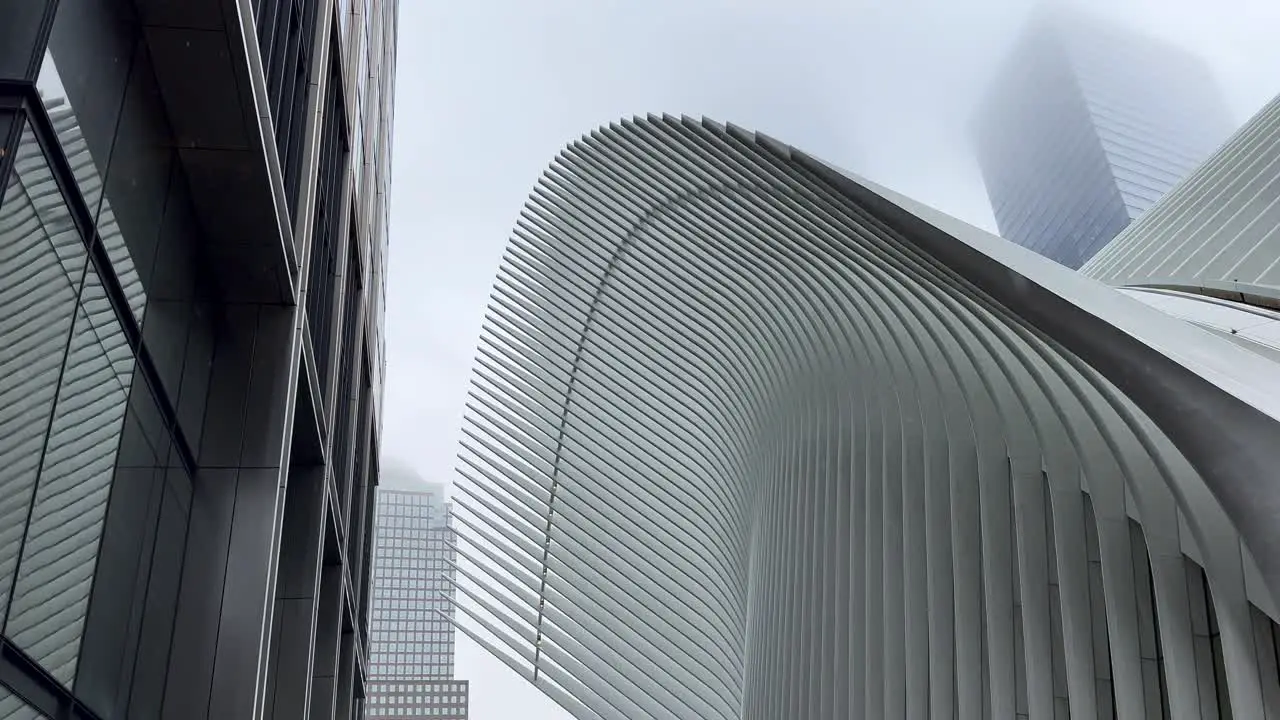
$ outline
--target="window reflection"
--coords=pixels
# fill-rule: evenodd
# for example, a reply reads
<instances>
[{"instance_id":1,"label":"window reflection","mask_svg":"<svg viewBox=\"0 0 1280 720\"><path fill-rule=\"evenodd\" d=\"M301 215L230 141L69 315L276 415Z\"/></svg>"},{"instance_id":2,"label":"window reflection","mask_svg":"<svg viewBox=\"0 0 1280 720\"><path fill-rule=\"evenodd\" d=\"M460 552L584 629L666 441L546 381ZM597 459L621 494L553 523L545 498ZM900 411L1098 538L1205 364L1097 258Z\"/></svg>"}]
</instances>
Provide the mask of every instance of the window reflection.
<instances>
[{"instance_id":1,"label":"window reflection","mask_svg":"<svg viewBox=\"0 0 1280 720\"><path fill-rule=\"evenodd\" d=\"M0 684L0 720L41 720L46 717L27 705L19 698L11 693L6 687Z\"/></svg>"},{"instance_id":2,"label":"window reflection","mask_svg":"<svg viewBox=\"0 0 1280 720\"><path fill-rule=\"evenodd\" d=\"M70 687L74 677L98 550L135 361L109 300L94 271L87 273L66 357L45 452L5 633L56 678Z\"/></svg>"},{"instance_id":3,"label":"window reflection","mask_svg":"<svg viewBox=\"0 0 1280 720\"><path fill-rule=\"evenodd\" d=\"M16 155L14 169L0 204L0 336L6 339L0 350L0 609L7 604L27 515L44 447L78 292L86 264L85 248L29 124L24 130Z\"/></svg>"},{"instance_id":4,"label":"window reflection","mask_svg":"<svg viewBox=\"0 0 1280 720\"><path fill-rule=\"evenodd\" d=\"M212 342L212 319L191 303L201 301L208 290L202 260L205 242L173 144L148 47L128 5L87 0L61 0L41 65L37 85L61 147L94 222L98 236L145 343L167 396L174 399L188 437L199 438Z\"/></svg>"},{"instance_id":5,"label":"window reflection","mask_svg":"<svg viewBox=\"0 0 1280 720\"><path fill-rule=\"evenodd\" d=\"M87 256L84 242L31 126L24 126L9 183L0 199L0 330L6 342L0 349L0 611L4 634L103 717L111 718L126 666L136 671L127 717L157 717L170 643L189 512L190 481L171 451L172 440L147 385L135 370L135 358L120 325L118 312ZM0 695L0 719L37 717ZM146 607L145 617L135 618L131 613L139 604Z\"/></svg>"},{"instance_id":6,"label":"window reflection","mask_svg":"<svg viewBox=\"0 0 1280 720\"><path fill-rule=\"evenodd\" d=\"M37 86L61 146L70 164L78 186L90 210L95 216L96 227L134 314L140 325L143 321L146 305L146 292L113 210L110 197L105 196L100 167L104 167L87 143L78 118L69 98L53 55L46 51L37 82ZM99 147L98 155L106 154Z\"/></svg>"}]
</instances>

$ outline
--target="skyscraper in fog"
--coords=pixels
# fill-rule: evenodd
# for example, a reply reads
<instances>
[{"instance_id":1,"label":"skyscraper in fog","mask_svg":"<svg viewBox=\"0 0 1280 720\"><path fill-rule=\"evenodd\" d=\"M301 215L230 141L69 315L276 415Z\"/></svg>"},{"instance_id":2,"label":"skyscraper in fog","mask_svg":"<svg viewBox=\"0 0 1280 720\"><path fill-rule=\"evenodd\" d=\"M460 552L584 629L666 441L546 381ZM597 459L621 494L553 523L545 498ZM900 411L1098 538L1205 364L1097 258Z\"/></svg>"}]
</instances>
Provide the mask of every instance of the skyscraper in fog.
<instances>
[{"instance_id":1,"label":"skyscraper in fog","mask_svg":"<svg viewBox=\"0 0 1280 720\"><path fill-rule=\"evenodd\" d=\"M451 525L450 509L441 485L416 482L379 488L376 518L371 635L371 669L366 717L429 717L444 720L464 720L467 716L469 683L454 678L454 638L451 619L455 532ZM393 482L398 479L393 471L387 474Z\"/></svg>"},{"instance_id":2,"label":"skyscraper in fog","mask_svg":"<svg viewBox=\"0 0 1280 720\"><path fill-rule=\"evenodd\" d=\"M998 74L974 121L978 159L1001 236L1076 269L1204 160L1228 135L1233 126L1210 72L1202 60L1163 42L1064 11L1047 11L1037 15Z\"/></svg>"}]
</instances>

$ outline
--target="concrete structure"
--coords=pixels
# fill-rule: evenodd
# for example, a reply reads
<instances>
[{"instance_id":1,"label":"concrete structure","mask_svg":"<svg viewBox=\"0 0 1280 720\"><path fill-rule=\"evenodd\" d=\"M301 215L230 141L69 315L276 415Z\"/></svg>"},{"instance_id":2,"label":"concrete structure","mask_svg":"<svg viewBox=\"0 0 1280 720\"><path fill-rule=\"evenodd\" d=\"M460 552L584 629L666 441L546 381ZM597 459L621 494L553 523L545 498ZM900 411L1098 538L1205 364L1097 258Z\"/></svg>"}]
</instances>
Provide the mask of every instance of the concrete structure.
<instances>
[{"instance_id":1,"label":"concrete structure","mask_svg":"<svg viewBox=\"0 0 1280 720\"><path fill-rule=\"evenodd\" d=\"M601 128L571 145L551 164L523 210L492 296L470 396L458 490L459 554L478 581L460 585L459 627L577 717L779 718L1280 718L1276 617L1280 575L1280 375L1272 348L1224 329L1221 316L1182 320L1212 298L1115 289L768 138L706 120L651 116ZM1276 329L1277 316L1257 307L1218 305L1224 311ZM1223 179L1252 166L1245 152L1216 172Z\"/></svg>"},{"instance_id":2,"label":"concrete structure","mask_svg":"<svg viewBox=\"0 0 1280 720\"><path fill-rule=\"evenodd\" d=\"M113 0L36 0L0 4L0 377L0 718L359 718L367 668L367 587L383 369L381 327L396 9L394 2L202 0L160 4Z\"/></svg>"},{"instance_id":3,"label":"concrete structure","mask_svg":"<svg viewBox=\"0 0 1280 720\"><path fill-rule=\"evenodd\" d=\"M388 469L387 484L379 489L374 534L369 691L366 717L428 717L446 720L466 720L469 703L469 682L454 678L453 583L456 579L456 535L442 485L425 483L418 479L400 483Z\"/></svg>"},{"instance_id":4,"label":"concrete structure","mask_svg":"<svg viewBox=\"0 0 1280 720\"><path fill-rule=\"evenodd\" d=\"M1039 11L998 75L974 122L978 158L1001 236L1073 268L1079 267L1217 148L1235 126L1205 63L1175 47L1062 9Z\"/></svg>"}]
</instances>

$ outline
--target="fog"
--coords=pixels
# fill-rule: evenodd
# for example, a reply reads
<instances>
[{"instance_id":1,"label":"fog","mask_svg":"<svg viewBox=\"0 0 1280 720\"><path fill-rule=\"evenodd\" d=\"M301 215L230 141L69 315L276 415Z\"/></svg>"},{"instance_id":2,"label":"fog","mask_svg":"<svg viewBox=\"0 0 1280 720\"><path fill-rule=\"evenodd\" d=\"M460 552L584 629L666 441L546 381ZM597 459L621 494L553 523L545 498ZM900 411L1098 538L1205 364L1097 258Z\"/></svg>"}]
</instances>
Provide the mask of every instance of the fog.
<instances>
[{"instance_id":1,"label":"fog","mask_svg":"<svg viewBox=\"0 0 1280 720\"><path fill-rule=\"evenodd\" d=\"M830 0L567 0L444 2L401 0L387 323L388 361L383 444L385 461L408 464L429 481L451 482L467 381L492 278L519 209L543 168L564 145L602 123L649 112L704 115L761 131L974 224L995 229L964 129L975 103L1033 7L1031 0ZM1280 4L1272 0L1226 0L1211 4L1186 0L1082 0L1081 6L1095 15L1178 44L1206 59L1220 83L1232 117L1238 125L1280 90ZM471 680L473 720L546 720L567 716L532 687L459 635L457 676Z\"/></svg>"}]
</instances>

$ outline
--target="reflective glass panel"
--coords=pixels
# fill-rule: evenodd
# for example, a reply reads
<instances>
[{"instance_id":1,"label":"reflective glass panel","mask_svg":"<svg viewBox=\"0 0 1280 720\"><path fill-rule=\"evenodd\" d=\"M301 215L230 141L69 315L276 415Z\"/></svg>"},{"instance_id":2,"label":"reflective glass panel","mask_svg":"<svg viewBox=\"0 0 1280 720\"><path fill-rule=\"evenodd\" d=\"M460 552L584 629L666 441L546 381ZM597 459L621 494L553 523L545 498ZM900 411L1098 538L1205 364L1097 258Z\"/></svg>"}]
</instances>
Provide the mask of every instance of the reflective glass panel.
<instances>
[{"instance_id":1,"label":"reflective glass panel","mask_svg":"<svg viewBox=\"0 0 1280 720\"><path fill-rule=\"evenodd\" d=\"M61 682L72 685L106 511L135 361L109 300L95 272L87 272L60 381L55 408L28 526L5 634Z\"/></svg>"},{"instance_id":2,"label":"reflective glass panel","mask_svg":"<svg viewBox=\"0 0 1280 720\"><path fill-rule=\"evenodd\" d=\"M95 214L96 227L136 318L142 322L146 306L146 291L112 204L111 192L104 192L103 172L105 156L110 156L110 147L92 147L85 135L82 120L72 102L75 93L69 93L54 54L83 71L85 64L92 68L99 66L83 56L83 42L77 42L78 33L66 32L64 18L72 13L62 11L59 15L58 31L50 41L51 51L46 51L37 82L37 86L58 138L91 213ZM119 124L119 100L112 107L116 112L92 119L100 125L116 128ZM77 73L79 82L71 84L72 89L94 84L94 72ZM100 138L97 144L112 143L114 138L110 135ZM126 148L132 156L144 155L136 148ZM104 128L94 128L100 136ZM123 189L126 193L131 187L126 184ZM114 164L127 166L127 161Z\"/></svg>"},{"instance_id":3,"label":"reflective glass panel","mask_svg":"<svg viewBox=\"0 0 1280 720\"><path fill-rule=\"evenodd\" d=\"M6 607L42 456L86 260L84 244L30 126L25 128L16 154L14 168L0 203L0 336L5 340L0 346L0 608Z\"/></svg>"},{"instance_id":4,"label":"reflective glass panel","mask_svg":"<svg viewBox=\"0 0 1280 720\"><path fill-rule=\"evenodd\" d=\"M40 720L46 717L26 704L21 699L14 695L4 686L0 684L0 720Z\"/></svg>"}]
</instances>

